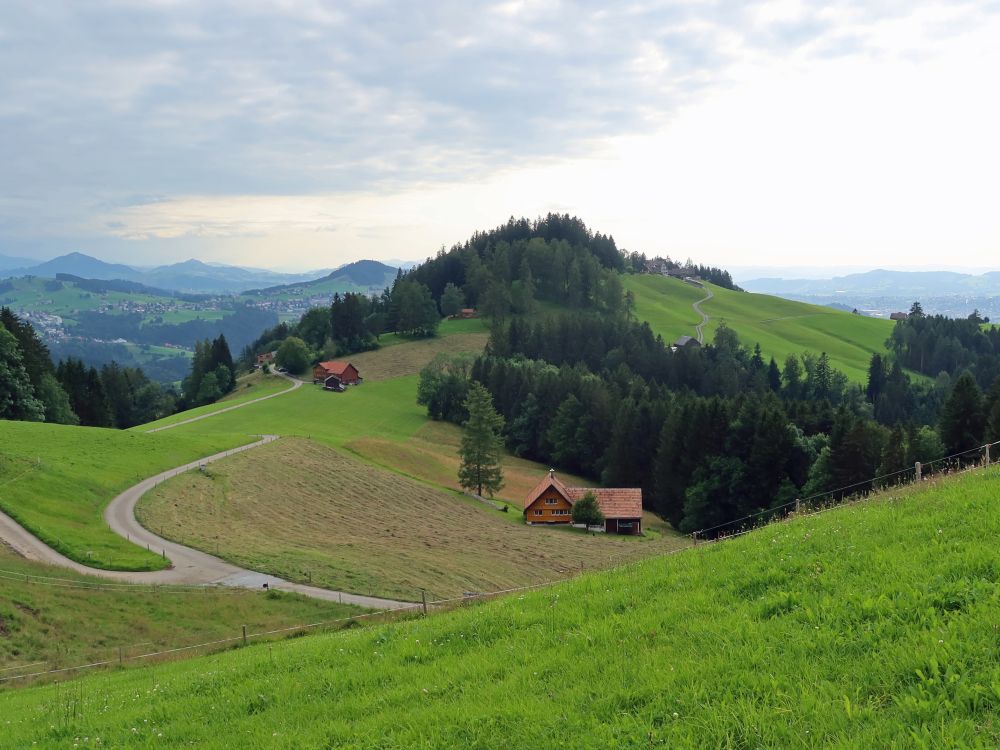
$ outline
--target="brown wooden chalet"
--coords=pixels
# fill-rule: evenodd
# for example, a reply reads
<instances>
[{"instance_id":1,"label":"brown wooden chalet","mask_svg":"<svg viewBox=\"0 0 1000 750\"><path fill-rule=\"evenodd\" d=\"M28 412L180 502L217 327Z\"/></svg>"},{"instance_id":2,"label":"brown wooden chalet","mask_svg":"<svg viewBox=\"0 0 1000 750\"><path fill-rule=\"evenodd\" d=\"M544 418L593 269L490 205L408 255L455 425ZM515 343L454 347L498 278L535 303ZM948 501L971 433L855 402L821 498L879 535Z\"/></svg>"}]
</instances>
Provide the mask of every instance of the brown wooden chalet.
<instances>
[{"instance_id":1,"label":"brown wooden chalet","mask_svg":"<svg viewBox=\"0 0 1000 750\"><path fill-rule=\"evenodd\" d=\"M604 530L609 533L637 535L641 533L642 499L640 488L586 488L568 487L557 478L553 469L546 475L526 497L523 511L527 524L571 524L571 513L573 504L589 492L594 493L599 508L604 516Z\"/></svg>"},{"instance_id":2,"label":"brown wooden chalet","mask_svg":"<svg viewBox=\"0 0 1000 750\"><path fill-rule=\"evenodd\" d=\"M271 351L258 354L256 359L259 366L267 363L269 364L274 363L277 353L276 351Z\"/></svg>"},{"instance_id":3,"label":"brown wooden chalet","mask_svg":"<svg viewBox=\"0 0 1000 750\"><path fill-rule=\"evenodd\" d=\"M361 383L362 379L356 367L348 361L328 361L317 363L313 368L313 383L323 383L326 388L338 390L345 385L356 385Z\"/></svg>"}]
</instances>

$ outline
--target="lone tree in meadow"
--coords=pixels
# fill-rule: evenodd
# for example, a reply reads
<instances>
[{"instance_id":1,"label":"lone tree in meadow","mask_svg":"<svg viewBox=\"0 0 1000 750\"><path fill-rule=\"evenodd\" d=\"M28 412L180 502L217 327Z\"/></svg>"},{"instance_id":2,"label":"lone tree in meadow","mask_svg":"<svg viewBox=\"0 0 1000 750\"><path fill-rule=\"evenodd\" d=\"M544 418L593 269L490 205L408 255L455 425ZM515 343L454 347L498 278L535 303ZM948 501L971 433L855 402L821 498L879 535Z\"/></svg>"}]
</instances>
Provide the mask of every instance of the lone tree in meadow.
<instances>
[{"instance_id":1,"label":"lone tree in meadow","mask_svg":"<svg viewBox=\"0 0 1000 750\"><path fill-rule=\"evenodd\" d=\"M501 461L503 441L501 434L504 422L503 417L494 408L491 395L481 384L473 382L464 405L470 417L464 424L464 431L459 452L462 462L457 475L461 486L480 495L485 491L490 497L504 485Z\"/></svg>"},{"instance_id":2,"label":"lone tree in meadow","mask_svg":"<svg viewBox=\"0 0 1000 750\"><path fill-rule=\"evenodd\" d=\"M584 524L588 526L593 526L602 525L605 519L598 505L596 495L592 492L588 491L578 500L573 504L571 514L572 520L574 524Z\"/></svg>"}]
</instances>

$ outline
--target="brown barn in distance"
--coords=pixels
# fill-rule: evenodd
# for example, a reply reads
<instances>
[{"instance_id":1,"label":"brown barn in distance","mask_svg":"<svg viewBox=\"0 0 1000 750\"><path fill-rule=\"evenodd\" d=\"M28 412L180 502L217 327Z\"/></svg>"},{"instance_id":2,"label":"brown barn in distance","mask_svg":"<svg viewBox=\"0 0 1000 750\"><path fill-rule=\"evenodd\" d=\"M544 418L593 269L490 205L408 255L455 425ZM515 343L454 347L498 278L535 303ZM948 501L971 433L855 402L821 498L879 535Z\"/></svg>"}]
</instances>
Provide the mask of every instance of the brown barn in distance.
<instances>
[{"instance_id":1,"label":"brown barn in distance","mask_svg":"<svg viewBox=\"0 0 1000 750\"><path fill-rule=\"evenodd\" d=\"M590 491L597 499L597 504L605 518L604 530L609 533L636 535L641 534L642 497L640 488L583 488L568 487L555 476L555 470L550 470L547 476L541 480L526 498L523 513L528 524L568 524L572 522L571 513L573 504Z\"/></svg>"},{"instance_id":2,"label":"brown barn in distance","mask_svg":"<svg viewBox=\"0 0 1000 750\"><path fill-rule=\"evenodd\" d=\"M271 351L269 352L265 352L257 355L256 359L258 367L266 363L270 364L274 362L276 357L277 351Z\"/></svg>"},{"instance_id":3,"label":"brown barn in distance","mask_svg":"<svg viewBox=\"0 0 1000 750\"><path fill-rule=\"evenodd\" d=\"M361 383L362 379L356 367L348 361L327 361L318 363L314 366L313 375L313 382L331 386L329 382L332 378L342 385L356 385Z\"/></svg>"}]
</instances>

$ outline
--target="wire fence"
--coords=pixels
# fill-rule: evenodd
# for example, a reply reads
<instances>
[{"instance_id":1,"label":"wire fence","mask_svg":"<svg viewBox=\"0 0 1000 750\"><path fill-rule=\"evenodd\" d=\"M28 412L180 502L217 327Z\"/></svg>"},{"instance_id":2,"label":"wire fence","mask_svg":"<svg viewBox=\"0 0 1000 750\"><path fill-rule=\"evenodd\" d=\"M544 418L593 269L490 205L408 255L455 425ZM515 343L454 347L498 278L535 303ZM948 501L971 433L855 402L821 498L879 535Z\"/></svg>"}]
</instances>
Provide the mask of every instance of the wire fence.
<instances>
[{"instance_id":1,"label":"wire fence","mask_svg":"<svg viewBox=\"0 0 1000 750\"><path fill-rule=\"evenodd\" d=\"M534 584L486 592L474 592L455 597L417 602L407 606L361 613L317 622L299 624L256 632L247 632L246 625L235 635L149 651L140 650L146 643L107 647L108 657L85 663L61 667L45 661L0 668L0 687L29 682L35 682L102 668L121 668L138 663L146 664L163 662L198 651L211 653L255 643L303 634L311 631L342 630L364 622L383 623L426 616L432 611L442 611L511 594L547 587L564 582L572 576Z\"/></svg>"},{"instance_id":2,"label":"wire fence","mask_svg":"<svg viewBox=\"0 0 1000 750\"><path fill-rule=\"evenodd\" d=\"M695 543L740 535L794 513L815 512L866 498L873 493L889 487L918 482L933 476L988 465L1000 458L999 441L923 463L917 462L912 466L791 501L693 532L691 536Z\"/></svg>"}]
</instances>

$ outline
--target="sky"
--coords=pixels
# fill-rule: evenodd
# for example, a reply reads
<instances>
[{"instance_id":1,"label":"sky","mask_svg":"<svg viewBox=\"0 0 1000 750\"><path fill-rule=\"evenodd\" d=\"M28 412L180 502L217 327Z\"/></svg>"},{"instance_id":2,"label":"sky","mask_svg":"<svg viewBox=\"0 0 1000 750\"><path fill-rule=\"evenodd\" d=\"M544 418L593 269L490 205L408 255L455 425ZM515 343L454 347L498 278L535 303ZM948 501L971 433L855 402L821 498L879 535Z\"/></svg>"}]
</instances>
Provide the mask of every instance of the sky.
<instances>
[{"instance_id":1,"label":"sky","mask_svg":"<svg viewBox=\"0 0 1000 750\"><path fill-rule=\"evenodd\" d=\"M90 2L35 0L0 7L0 254L44 258L76 250L136 266L199 259L291 270L331 267L358 258L419 260L513 216L535 217L551 211L573 213L626 249L731 267L920 267L1000 269L999 139L1000 2L720 2L702 1L562 2L545 0L397 2L115 0Z\"/></svg>"}]
</instances>

